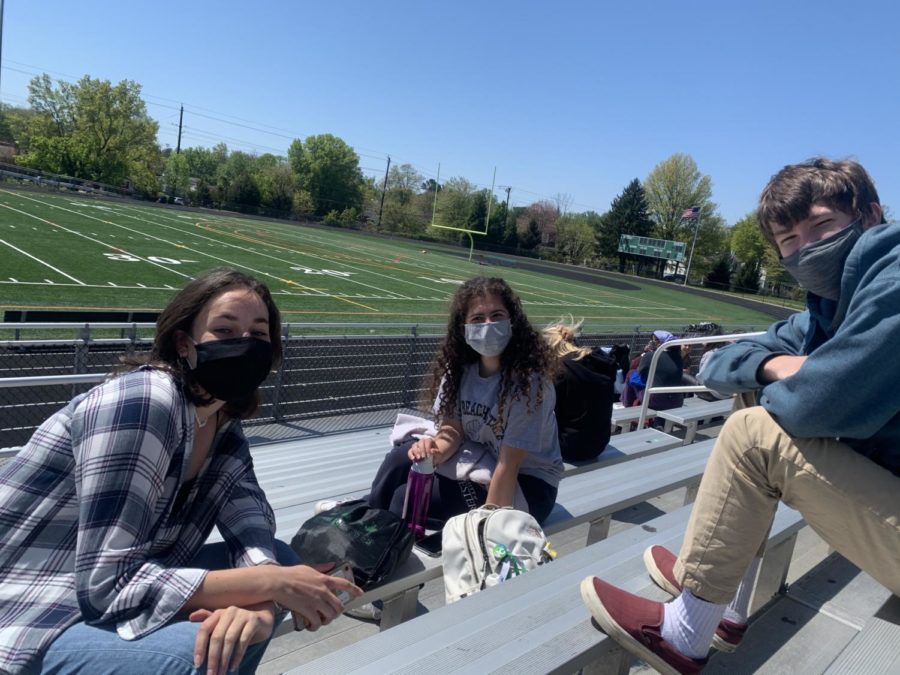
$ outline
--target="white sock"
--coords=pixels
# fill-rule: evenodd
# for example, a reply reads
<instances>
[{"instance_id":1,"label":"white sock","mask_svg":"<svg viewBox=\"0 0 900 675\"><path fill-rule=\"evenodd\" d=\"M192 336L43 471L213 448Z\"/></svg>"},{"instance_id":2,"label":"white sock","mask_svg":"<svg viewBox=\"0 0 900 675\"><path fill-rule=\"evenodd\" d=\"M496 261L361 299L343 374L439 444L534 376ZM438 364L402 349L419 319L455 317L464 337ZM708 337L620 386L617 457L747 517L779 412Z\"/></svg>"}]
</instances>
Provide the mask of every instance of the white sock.
<instances>
[{"instance_id":1,"label":"white sock","mask_svg":"<svg viewBox=\"0 0 900 675\"><path fill-rule=\"evenodd\" d=\"M762 560L760 557L755 557L751 562L737 590L735 597L727 607L724 614L724 618L732 622L739 624L746 624L748 618L750 601L756 576Z\"/></svg>"},{"instance_id":2,"label":"white sock","mask_svg":"<svg viewBox=\"0 0 900 675\"><path fill-rule=\"evenodd\" d=\"M664 605L665 611L661 632L663 638L684 655L696 659L706 658L714 633L724 613L725 605L707 602L694 596L687 588L676 599Z\"/></svg>"}]
</instances>

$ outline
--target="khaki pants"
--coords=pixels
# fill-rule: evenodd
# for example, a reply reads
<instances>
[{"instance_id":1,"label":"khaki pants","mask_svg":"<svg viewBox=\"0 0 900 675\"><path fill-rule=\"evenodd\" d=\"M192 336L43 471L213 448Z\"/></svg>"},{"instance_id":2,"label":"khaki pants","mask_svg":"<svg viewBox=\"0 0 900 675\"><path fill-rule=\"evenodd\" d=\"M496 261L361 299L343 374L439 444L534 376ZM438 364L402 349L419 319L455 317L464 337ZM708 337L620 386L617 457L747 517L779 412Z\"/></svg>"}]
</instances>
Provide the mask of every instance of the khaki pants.
<instances>
[{"instance_id":1,"label":"khaki pants","mask_svg":"<svg viewBox=\"0 0 900 675\"><path fill-rule=\"evenodd\" d=\"M721 604L730 602L752 558L762 554L779 500L798 510L809 524L828 544L891 591L900 596L900 478L835 439L795 439L782 429L766 410L758 406L736 410L725 423L707 464L675 571L676 578L695 595L707 601ZM743 405L752 404L752 398L744 396Z\"/></svg>"}]
</instances>

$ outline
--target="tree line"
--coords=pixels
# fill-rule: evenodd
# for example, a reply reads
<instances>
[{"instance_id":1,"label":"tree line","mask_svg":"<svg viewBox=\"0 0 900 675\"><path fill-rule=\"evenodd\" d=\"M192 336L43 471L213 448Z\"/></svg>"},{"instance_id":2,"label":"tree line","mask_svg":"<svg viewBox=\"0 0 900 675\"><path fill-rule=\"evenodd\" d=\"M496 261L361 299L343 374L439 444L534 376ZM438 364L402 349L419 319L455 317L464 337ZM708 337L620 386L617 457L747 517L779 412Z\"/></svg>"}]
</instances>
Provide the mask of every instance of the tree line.
<instances>
[{"instance_id":1,"label":"tree line","mask_svg":"<svg viewBox=\"0 0 900 675\"><path fill-rule=\"evenodd\" d=\"M752 213L728 228L712 198L712 178L701 173L691 156L679 152L659 162L642 181L634 177L613 200L606 213L570 211L571 196L564 194L524 206L508 207L508 202L460 176L438 183L409 164L391 165L383 182L363 175L356 151L340 138L328 133L292 140L285 155L245 153L220 143L212 147L188 147L178 152L158 144L159 124L148 115L139 84L125 79L117 84L87 76L75 83L51 80L45 73L29 82L28 107L0 106L0 141L16 146L15 162L26 167L123 188L150 200L179 200L190 205L369 229L408 237L467 243L467 235L457 230L474 230L476 247L662 277L664 261L618 253L621 234L685 242L689 248L695 240L691 276L710 286L757 292L764 270L780 271L777 259L759 234ZM778 290L785 280L769 274L766 286ZM686 208L697 207L697 218L681 218Z\"/></svg>"}]
</instances>

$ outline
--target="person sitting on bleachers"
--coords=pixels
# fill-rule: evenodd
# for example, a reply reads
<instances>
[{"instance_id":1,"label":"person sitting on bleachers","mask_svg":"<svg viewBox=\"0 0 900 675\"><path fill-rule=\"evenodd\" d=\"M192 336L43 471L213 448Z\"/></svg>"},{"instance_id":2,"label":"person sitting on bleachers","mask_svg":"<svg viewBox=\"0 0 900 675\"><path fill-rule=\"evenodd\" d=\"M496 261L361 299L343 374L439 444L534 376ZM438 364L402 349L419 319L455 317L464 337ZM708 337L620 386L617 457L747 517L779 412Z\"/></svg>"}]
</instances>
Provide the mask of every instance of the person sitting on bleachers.
<instances>
[{"instance_id":1,"label":"person sitting on bleachers","mask_svg":"<svg viewBox=\"0 0 900 675\"><path fill-rule=\"evenodd\" d=\"M556 402L555 409L562 458L567 461L575 461L593 459L601 453L609 443L617 363L600 348L577 347L574 340L582 324L569 317L545 328L541 333L558 359L558 368L555 381Z\"/></svg>"},{"instance_id":2,"label":"person sitting on bleachers","mask_svg":"<svg viewBox=\"0 0 900 675\"><path fill-rule=\"evenodd\" d=\"M340 615L343 605L331 591L362 592L352 583L300 564L292 549L275 538L274 512L258 484L241 420L253 414L259 403L258 389L282 355L280 314L266 285L236 270L218 269L198 276L177 293L159 316L151 354L128 357L125 370L76 398L45 421L13 458L0 467L0 673L93 673L106 672L192 674L203 664L208 672L253 672L271 638L276 620L290 608L314 631ZM214 527L222 533L224 543L204 545Z\"/></svg>"},{"instance_id":3,"label":"person sitting on bleachers","mask_svg":"<svg viewBox=\"0 0 900 675\"><path fill-rule=\"evenodd\" d=\"M833 548L895 594L900 594L900 360L885 352L900 330L900 227L886 224L875 186L864 168L855 161L836 161L820 158L782 168L762 192L757 214L762 234L777 250L785 267L807 291L807 310L772 325L764 336L744 339L715 351L703 371L705 384L721 392L740 394L744 408L734 412L721 430L704 473L679 556L655 545L643 557L653 580L677 598L665 605L635 596L592 576L581 582L582 597L601 628L625 648L664 674L700 672L711 644L732 651L743 639L754 581L779 500L799 510L808 524Z\"/></svg>"},{"instance_id":4,"label":"person sitting on bleachers","mask_svg":"<svg viewBox=\"0 0 900 675\"><path fill-rule=\"evenodd\" d=\"M664 330L655 330L636 363L632 362L632 369L626 377L626 387L623 396L623 404L628 407L641 405L645 391L653 353L667 342L676 338L673 334ZM680 348L665 349L659 357L651 386L681 386L683 371L681 352ZM649 407L655 410L666 410L680 407L683 403L684 395L679 393L651 394Z\"/></svg>"},{"instance_id":5,"label":"person sitting on bleachers","mask_svg":"<svg viewBox=\"0 0 900 675\"><path fill-rule=\"evenodd\" d=\"M402 514L408 476L412 463L430 456L436 468L428 513L430 524L438 527L451 517L486 503L525 509L542 523L553 509L563 468L556 425L553 380L555 359L537 331L530 325L517 295L502 278L475 277L462 284L451 299L446 337L435 359L430 394L437 423L437 435L397 444L388 452L376 474L368 498L369 505ZM462 443L488 453L496 463L487 486L468 480L462 481L443 475L440 464L453 460ZM332 507L337 501L327 500L316 505L317 512Z\"/></svg>"}]
</instances>

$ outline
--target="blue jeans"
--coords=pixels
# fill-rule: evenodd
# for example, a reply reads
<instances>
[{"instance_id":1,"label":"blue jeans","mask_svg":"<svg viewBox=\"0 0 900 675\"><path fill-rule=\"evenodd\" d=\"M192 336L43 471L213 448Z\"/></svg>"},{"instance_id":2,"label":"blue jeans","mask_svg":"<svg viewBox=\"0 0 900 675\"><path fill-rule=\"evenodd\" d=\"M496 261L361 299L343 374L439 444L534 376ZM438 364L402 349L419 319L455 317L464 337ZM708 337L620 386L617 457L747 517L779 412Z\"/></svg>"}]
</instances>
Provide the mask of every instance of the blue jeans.
<instances>
[{"instance_id":1,"label":"blue jeans","mask_svg":"<svg viewBox=\"0 0 900 675\"><path fill-rule=\"evenodd\" d=\"M70 627L53 642L43 658L41 673L59 675L73 673L89 673L93 675L111 675L125 673L132 675L193 675L206 671L202 668L195 669L193 663L194 646L200 623L176 619L143 638L129 641L121 639L117 634L114 626L90 626L80 622ZM225 543L204 545L188 567L212 570L228 568L228 555ZM238 672L242 674L254 673L271 638L248 647ZM299 560L293 550L285 543L276 540L276 558L282 565L298 564Z\"/></svg>"}]
</instances>

